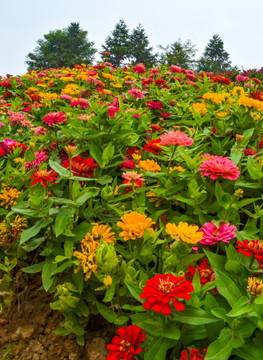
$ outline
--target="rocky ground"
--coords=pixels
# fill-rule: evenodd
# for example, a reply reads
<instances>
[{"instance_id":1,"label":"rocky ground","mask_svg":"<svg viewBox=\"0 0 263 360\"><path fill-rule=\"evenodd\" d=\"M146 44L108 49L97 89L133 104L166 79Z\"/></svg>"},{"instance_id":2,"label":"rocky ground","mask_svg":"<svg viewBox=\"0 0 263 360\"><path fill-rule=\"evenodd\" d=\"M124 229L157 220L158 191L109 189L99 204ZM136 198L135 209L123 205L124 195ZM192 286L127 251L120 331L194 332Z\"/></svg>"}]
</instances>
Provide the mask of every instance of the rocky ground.
<instances>
[{"instance_id":1,"label":"rocky ground","mask_svg":"<svg viewBox=\"0 0 263 360\"><path fill-rule=\"evenodd\" d=\"M15 286L16 300L8 310L0 316L0 359L3 360L71 360L105 360L108 353L106 346L111 340L115 333L115 329L111 327L101 319L95 318L91 319L85 336L86 342L85 346L79 346L76 342L74 336L61 337L53 333L63 319L62 315L57 311L51 311L49 304L52 300L52 295L48 294L44 291L38 290L41 284L40 279L36 280L36 275L32 276L31 283L29 278L23 284L23 277L26 274L17 274L17 278L15 282Z\"/></svg>"}]
</instances>

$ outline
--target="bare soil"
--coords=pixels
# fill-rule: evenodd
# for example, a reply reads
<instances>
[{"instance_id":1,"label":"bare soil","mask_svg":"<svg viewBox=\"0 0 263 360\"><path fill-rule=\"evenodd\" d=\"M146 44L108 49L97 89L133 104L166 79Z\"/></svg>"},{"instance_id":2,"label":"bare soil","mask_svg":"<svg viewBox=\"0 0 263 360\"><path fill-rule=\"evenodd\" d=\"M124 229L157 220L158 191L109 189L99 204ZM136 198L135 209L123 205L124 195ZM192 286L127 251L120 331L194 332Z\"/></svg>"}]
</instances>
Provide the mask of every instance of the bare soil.
<instances>
[{"instance_id":1,"label":"bare soil","mask_svg":"<svg viewBox=\"0 0 263 360\"><path fill-rule=\"evenodd\" d=\"M35 274L30 276L19 271L14 282L14 290L16 298L11 307L4 312L0 318L0 359L5 360L106 360L108 353L106 346L111 340L115 333L115 329L104 321L102 318L97 317L91 318L85 336L85 346L79 346L76 342L75 337L70 335L61 337L53 333L63 320L63 316L57 311L52 311L49 305L52 300L52 295L43 291L39 290L41 283L40 277Z\"/></svg>"}]
</instances>

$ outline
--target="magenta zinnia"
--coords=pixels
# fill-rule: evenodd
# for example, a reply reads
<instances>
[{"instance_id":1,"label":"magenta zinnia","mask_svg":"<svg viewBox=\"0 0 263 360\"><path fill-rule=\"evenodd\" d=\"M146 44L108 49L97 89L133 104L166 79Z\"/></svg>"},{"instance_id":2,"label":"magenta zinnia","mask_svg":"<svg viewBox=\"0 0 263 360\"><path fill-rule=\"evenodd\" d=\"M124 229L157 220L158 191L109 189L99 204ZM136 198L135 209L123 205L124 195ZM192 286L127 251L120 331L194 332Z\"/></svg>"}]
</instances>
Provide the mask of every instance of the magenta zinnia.
<instances>
[{"instance_id":1,"label":"magenta zinnia","mask_svg":"<svg viewBox=\"0 0 263 360\"><path fill-rule=\"evenodd\" d=\"M226 157L220 156L216 156L208 154L202 157L208 158L207 159L203 161L203 162L198 170L199 171L201 172L201 176L210 176L211 180L215 180L219 177L217 176L222 176L223 178L231 180L235 180L239 177L240 173L238 166Z\"/></svg>"},{"instance_id":2,"label":"magenta zinnia","mask_svg":"<svg viewBox=\"0 0 263 360\"><path fill-rule=\"evenodd\" d=\"M43 118L43 122L47 125L51 127L52 127L57 124L64 123L66 123L66 117L63 112L53 112L46 114Z\"/></svg>"},{"instance_id":3,"label":"magenta zinnia","mask_svg":"<svg viewBox=\"0 0 263 360\"><path fill-rule=\"evenodd\" d=\"M214 224L212 220L209 224L209 222L204 224L202 228L199 230L203 232L203 237L201 241L199 242L203 245L215 245L219 242L229 243L231 239L236 238L235 230L237 230L237 227L228 223L221 223L218 229Z\"/></svg>"}]
</instances>

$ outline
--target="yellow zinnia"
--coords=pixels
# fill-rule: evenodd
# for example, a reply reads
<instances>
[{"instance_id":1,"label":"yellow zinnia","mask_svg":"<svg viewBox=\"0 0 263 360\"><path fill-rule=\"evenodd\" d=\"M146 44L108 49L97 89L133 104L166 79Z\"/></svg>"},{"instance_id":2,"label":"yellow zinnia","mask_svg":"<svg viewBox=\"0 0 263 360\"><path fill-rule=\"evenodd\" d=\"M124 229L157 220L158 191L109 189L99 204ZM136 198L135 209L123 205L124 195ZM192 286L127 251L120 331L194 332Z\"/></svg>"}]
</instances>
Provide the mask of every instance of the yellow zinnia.
<instances>
[{"instance_id":1,"label":"yellow zinnia","mask_svg":"<svg viewBox=\"0 0 263 360\"><path fill-rule=\"evenodd\" d=\"M179 225L175 225L174 223L168 223L166 226L166 232L174 239L179 239L187 243L194 244L195 244L201 240L202 240L203 236L203 232L199 232L198 230L199 230L198 226L194 225L188 225L188 223L184 222L179 222Z\"/></svg>"},{"instance_id":2,"label":"yellow zinnia","mask_svg":"<svg viewBox=\"0 0 263 360\"><path fill-rule=\"evenodd\" d=\"M132 213L125 214L121 219L121 221L117 222L117 226L124 230L118 235L125 238L123 239L126 241L132 239L133 241L134 239L143 237L144 235L145 230L148 230L151 234L154 230L151 226L156 223L154 222L153 222L151 218L147 218L146 215L136 212L130 212Z\"/></svg>"},{"instance_id":3,"label":"yellow zinnia","mask_svg":"<svg viewBox=\"0 0 263 360\"><path fill-rule=\"evenodd\" d=\"M6 208L6 209L10 208L14 205L15 205L20 194L20 190L19 192L16 188L9 188L4 184L2 184L3 188L3 189L0 194L0 204L1 206Z\"/></svg>"},{"instance_id":4,"label":"yellow zinnia","mask_svg":"<svg viewBox=\"0 0 263 360\"><path fill-rule=\"evenodd\" d=\"M86 282L90 277L93 272L97 272L96 253L100 243L100 240L103 239L107 243L116 242L115 235L110 226L105 225L101 225L94 223L94 227L93 227L91 232L86 234L85 238L81 240L81 251L76 251L72 254L80 260L80 265L75 271L76 274L82 267Z\"/></svg>"}]
</instances>

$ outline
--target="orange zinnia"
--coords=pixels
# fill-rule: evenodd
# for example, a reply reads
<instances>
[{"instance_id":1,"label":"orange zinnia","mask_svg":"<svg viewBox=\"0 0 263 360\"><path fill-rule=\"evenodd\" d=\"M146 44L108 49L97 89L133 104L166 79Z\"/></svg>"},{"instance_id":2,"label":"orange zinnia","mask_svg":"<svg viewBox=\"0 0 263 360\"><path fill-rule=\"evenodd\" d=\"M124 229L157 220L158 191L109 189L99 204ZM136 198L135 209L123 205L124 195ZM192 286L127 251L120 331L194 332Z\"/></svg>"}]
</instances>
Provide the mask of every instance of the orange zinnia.
<instances>
[{"instance_id":1,"label":"orange zinnia","mask_svg":"<svg viewBox=\"0 0 263 360\"><path fill-rule=\"evenodd\" d=\"M133 212L126 214L121 218L122 222L121 221L117 222L117 226L123 229L123 231L118 235L125 238L123 239L126 241L132 239L133 241L134 239L143 237L144 235L145 230L148 230L151 234L154 230L151 226L156 223L154 222L153 222L151 218L147 218L146 215L136 212Z\"/></svg>"}]
</instances>

